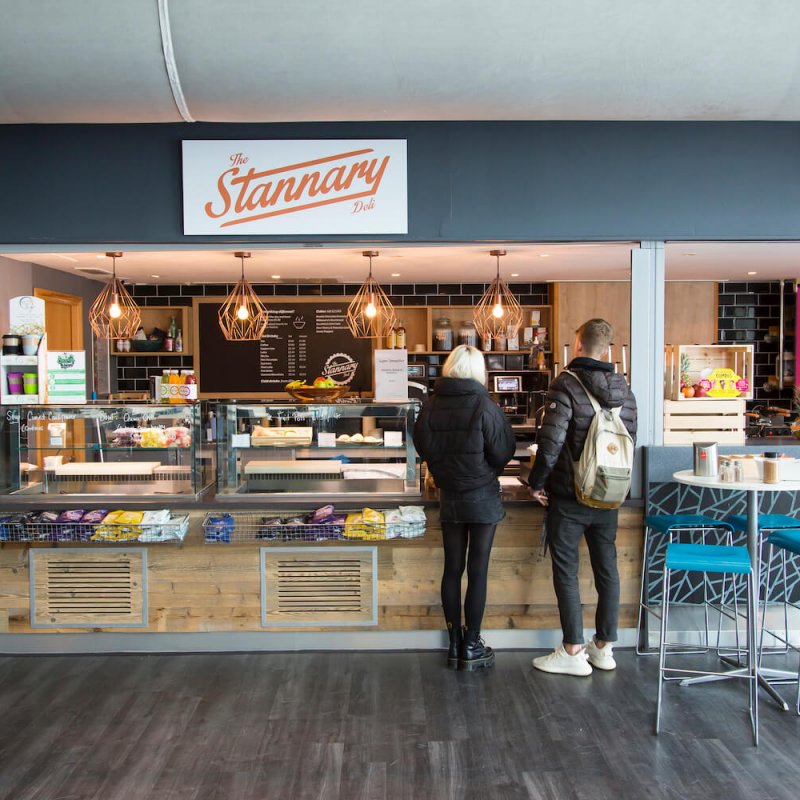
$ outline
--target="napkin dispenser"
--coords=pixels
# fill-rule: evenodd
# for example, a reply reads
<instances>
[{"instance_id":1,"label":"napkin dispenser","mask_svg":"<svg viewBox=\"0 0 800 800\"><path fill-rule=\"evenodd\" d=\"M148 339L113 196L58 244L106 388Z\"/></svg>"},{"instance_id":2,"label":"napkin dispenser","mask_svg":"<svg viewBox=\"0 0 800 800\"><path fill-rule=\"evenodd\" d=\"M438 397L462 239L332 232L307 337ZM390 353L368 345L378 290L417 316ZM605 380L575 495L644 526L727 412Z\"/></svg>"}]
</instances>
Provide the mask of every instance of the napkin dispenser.
<instances>
[{"instance_id":1,"label":"napkin dispenser","mask_svg":"<svg viewBox=\"0 0 800 800\"><path fill-rule=\"evenodd\" d=\"M696 442L694 445L694 475L704 477L716 477L718 473L718 448L717 443L704 443Z\"/></svg>"}]
</instances>

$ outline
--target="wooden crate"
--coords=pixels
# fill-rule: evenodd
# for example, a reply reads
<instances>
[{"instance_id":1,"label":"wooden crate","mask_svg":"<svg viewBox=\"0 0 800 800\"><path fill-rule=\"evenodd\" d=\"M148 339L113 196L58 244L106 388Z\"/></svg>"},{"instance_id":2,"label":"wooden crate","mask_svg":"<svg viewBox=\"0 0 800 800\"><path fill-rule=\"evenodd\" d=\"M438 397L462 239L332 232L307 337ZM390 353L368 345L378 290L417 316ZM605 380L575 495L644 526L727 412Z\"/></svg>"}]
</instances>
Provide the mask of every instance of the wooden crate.
<instances>
[{"instance_id":1,"label":"wooden crate","mask_svg":"<svg viewBox=\"0 0 800 800\"><path fill-rule=\"evenodd\" d=\"M745 401L741 399L728 400L690 399L686 398L680 401L672 400L664 400L664 445L689 444L699 441L704 441L728 444L745 444Z\"/></svg>"},{"instance_id":2,"label":"wooden crate","mask_svg":"<svg viewBox=\"0 0 800 800\"><path fill-rule=\"evenodd\" d=\"M733 399L742 400L753 400L753 384L754 380L753 361L753 344L738 344L736 345L665 345L665 399L676 401L699 400L703 402L720 402L722 398L684 398L680 390L680 365L682 356L686 354L690 363L689 372L690 382L693 386L705 375L703 371L710 371L719 368L727 368L748 381L750 388Z\"/></svg>"}]
</instances>

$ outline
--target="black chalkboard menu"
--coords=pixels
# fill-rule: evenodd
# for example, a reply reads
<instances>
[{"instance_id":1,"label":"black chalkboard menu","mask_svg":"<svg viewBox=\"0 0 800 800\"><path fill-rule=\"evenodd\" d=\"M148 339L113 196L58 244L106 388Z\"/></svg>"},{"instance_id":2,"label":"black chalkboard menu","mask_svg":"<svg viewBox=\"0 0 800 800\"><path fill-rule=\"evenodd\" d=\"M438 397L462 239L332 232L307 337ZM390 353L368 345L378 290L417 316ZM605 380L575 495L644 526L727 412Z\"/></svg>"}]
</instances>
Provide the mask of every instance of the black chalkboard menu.
<instances>
[{"instance_id":1,"label":"black chalkboard menu","mask_svg":"<svg viewBox=\"0 0 800 800\"><path fill-rule=\"evenodd\" d=\"M351 391L372 392L372 340L354 338L348 329L345 316L348 303L299 298L287 298L266 303L270 324L259 342L232 342L225 339L218 322L219 301L195 300L197 369L200 396L221 398L264 397L282 393L287 382L299 379L311 384L315 378L330 376L338 383L351 385Z\"/></svg>"}]
</instances>

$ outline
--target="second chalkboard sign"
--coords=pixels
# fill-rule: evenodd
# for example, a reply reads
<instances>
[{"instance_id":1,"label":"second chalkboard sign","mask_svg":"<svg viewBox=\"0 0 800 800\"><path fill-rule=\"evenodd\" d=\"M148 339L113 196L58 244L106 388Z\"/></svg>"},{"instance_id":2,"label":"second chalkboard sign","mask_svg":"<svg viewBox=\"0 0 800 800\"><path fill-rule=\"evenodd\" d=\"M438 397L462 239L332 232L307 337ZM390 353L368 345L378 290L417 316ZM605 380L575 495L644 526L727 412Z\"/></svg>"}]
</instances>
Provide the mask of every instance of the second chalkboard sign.
<instances>
[{"instance_id":1,"label":"second chalkboard sign","mask_svg":"<svg viewBox=\"0 0 800 800\"><path fill-rule=\"evenodd\" d=\"M226 340L218 324L219 300L196 298L194 302L195 338L197 345L196 367L200 397L225 399L274 397L282 394L287 383L294 380L304 380L310 384L318 377L330 377L338 384L348 384L353 392L368 393L372 391L372 340L354 338L348 329L345 316L348 303L309 298L262 299L269 311L269 323L262 340L254 342L233 342Z\"/></svg>"}]
</instances>

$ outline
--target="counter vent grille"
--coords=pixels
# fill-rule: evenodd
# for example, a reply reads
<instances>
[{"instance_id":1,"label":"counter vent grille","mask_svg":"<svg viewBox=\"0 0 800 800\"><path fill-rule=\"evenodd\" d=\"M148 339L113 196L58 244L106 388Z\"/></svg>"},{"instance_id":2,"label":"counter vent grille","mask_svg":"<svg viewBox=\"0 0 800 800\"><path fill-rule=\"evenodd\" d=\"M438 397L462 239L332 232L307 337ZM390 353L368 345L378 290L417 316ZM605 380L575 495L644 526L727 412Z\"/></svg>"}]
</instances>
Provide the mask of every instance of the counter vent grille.
<instances>
[{"instance_id":1,"label":"counter vent grille","mask_svg":"<svg viewBox=\"0 0 800 800\"><path fill-rule=\"evenodd\" d=\"M35 549L31 551L31 626L56 628L71 627L88 628L146 626L146 549L131 549L111 553L88 548L67 548L51 550Z\"/></svg>"},{"instance_id":2,"label":"counter vent grille","mask_svg":"<svg viewBox=\"0 0 800 800\"><path fill-rule=\"evenodd\" d=\"M377 625L377 599L376 582L377 552L375 547L308 547L288 548L262 548L262 621L265 626L312 626L321 627L351 625Z\"/></svg>"}]
</instances>

